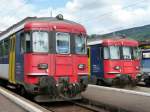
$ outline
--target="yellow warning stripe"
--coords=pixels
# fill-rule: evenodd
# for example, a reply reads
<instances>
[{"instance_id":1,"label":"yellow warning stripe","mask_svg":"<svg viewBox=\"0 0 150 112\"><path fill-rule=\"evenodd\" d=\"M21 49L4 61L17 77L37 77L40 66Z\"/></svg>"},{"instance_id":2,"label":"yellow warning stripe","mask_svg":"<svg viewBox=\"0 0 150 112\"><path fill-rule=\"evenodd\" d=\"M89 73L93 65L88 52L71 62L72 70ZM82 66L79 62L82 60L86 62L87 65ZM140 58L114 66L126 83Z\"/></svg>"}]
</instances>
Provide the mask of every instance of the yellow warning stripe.
<instances>
[{"instance_id":1,"label":"yellow warning stripe","mask_svg":"<svg viewBox=\"0 0 150 112\"><path fill-rule=\"evenodd\" d=\"M16 84L14 83L16 83L15 78L15 52L16 38L14 34L10 40L11 41L10 46L9 60L9 82Z\"/></svg>"},{"instance_id":2,"label":"yellow warning stripe","mask_svg":"<svg viewBox=\"0 0 150 112\"><path fill-rule=\"evenodd\" d=\"M12 39L10 39L10 46L9 59L9 82L13 81L11 79L11 75L12 71L11 73L12 69L11 64L12 66L11 62L12 58Z\"/></svg>"},{"instance_id":3,"label":"yellow warning stripe","mask_svg":"<svg viewBox=\"0 0 150 112\"><path fill-rule=\"evenodd\" d=\"M88 47L88 68L89 78L91 73L90 72L91 69L90 68L91 65L90 60L91 56L90 51L90 47Z\"/></svg>"}]
</instances>

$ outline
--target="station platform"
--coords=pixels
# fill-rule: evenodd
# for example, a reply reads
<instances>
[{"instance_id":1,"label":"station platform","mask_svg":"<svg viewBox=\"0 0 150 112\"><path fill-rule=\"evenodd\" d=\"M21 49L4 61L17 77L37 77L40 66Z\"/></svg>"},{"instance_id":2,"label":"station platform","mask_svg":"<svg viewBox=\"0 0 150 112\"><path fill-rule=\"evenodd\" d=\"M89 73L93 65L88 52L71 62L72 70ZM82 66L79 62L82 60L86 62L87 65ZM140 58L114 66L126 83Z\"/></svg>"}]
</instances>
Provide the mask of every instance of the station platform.
<instances>
[{"instance_id":1,"label":"station platform","mask_svg":"<svg viewBox=\"0 0 150 112\"><path fill-rule=\"evenodd\" d=\"M48 110L35 103L28 100L18 95L17 94L10 91L2 87L0 87L0 112L52 112Z\"/></svg>"},{"instance_id":2,"label":"station platform","mask_svg":"<svg viewBox=\"0 0 150 112\"><path fill-rule=\"evenodd\" d=\"M16 104L1 94L0 95L0 112L27 112L27 111Z\"/></svg>"},{"instance_id":3,"label":"station platform","mask_svg":"<svg viewBox=\"0 0 150 112\"><path fill-rule=\"evenodd\" d=\"M150 88L140 87L138 87L134 90L130 90L114 88L100 86L92 85L88 85L88 87L86 91L82 94L84 98L89 100L92 101L96 102L100 104L104 104L126 110L130 112L150 112Z\"/></svg>"}]
</instances>

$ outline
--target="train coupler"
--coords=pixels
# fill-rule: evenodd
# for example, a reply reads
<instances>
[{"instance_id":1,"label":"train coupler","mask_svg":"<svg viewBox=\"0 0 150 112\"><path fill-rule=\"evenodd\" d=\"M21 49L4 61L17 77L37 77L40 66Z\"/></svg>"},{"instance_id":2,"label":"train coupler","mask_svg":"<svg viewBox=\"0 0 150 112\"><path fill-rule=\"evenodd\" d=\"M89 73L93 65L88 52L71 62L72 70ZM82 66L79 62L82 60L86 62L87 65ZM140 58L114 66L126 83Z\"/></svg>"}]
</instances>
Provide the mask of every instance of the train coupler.
<instances>
[{"instance_id":1,"label":"train coupler","mask_svg":"<svg viewBox=\"0 0 150 112\"><path fill-rule=\"evenodd\" d=\"M132 79L132 77L127 74L118 74L114 80L112 81L112 85L116 87L123 88L128 86L129 87L135 87L137 83L137 80L136 79Z\"/></svg>"},{"instance_id":2,"label":"train coupler","mask_svg":"<svg viewBox=\"0 0 150 112\"><path fill-rule=\"evenodd\" d=\"M80 92L81 94L81 86L77 83L70 83L67 81L63 81L59 87L60 89L59 88L61 96L71 98L77 96Z\"/></svg>"}]
</instances>

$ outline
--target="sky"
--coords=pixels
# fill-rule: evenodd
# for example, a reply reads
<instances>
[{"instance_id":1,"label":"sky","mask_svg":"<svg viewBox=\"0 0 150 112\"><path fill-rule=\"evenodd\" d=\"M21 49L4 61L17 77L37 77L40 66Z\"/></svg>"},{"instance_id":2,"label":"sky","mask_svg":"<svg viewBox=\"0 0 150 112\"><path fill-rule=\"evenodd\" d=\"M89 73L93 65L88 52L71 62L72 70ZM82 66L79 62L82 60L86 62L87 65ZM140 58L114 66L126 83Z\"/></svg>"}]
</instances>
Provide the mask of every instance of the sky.
<instances>
[{"instance_id":1,"label":"sky","mask_svg":"<svg viewBox=\"0 0 150 112\"><path fill-rule=\"evenodd\" d=\"M124 29L150 24L150 0L0 0L0 31L4 31L5 29L18 22L26 17L32 16L43 17L50 17L52 11L52 16L54 17L58 14L63 14L64 18L67 19L74 21L83 25L86 29L88 34L103 34L108 33L119 30Z\"/></svg>"}]
</instances>

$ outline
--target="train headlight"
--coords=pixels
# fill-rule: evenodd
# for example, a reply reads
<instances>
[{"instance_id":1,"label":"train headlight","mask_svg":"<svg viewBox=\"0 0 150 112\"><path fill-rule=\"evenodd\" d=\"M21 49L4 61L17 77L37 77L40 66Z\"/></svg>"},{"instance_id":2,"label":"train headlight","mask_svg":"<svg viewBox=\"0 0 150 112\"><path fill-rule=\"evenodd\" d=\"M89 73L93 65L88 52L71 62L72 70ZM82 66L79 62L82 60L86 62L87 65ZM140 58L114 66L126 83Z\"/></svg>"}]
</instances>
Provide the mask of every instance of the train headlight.
<instances>
[{"instance_id":1,"label":"train headlight","mask_svg":"<svg viewBox=\"0 0 150 112\"><path fill-rule=\"evenodd\" d=\"M121 77L121 74L117 74L116 77Z\"/></svg>"},{"instance_id":2,"label":"train headlight","mask_svg":"<svg viewBox=\"0 0 150 112\"><path fill-rule=\"evenodd\" d=\"M59 20L63 20L64 19L62 14L59 14L55 17Z\"/></svg>"},{"instance_id":3,"label":"train headlight","mask_svg":"<svg viewBox=\"0 0 150 112\"><path fill-rule=\"evenodd\" d=\"M42 63L40 64L38 64L38 69L48 69L48 64Z\"/></svg>"},{"instance_id":4,"label":"train headlight","mask_svg":"<svg viewBox=\"0 0 150 112\"><path fill-rule=\"evenodd\" d=\"M85 68L85 64L79 64L78 67L78 69L84 69Z\"/></svg>"},{"instance_id":5,"label":"train headlight","mask_svg":"<svg viewBox=\"0 0 150 112\"><path fill-rule=\"evenodd\" d=\"M122 68L119 66L115 66L114 69L116 70L120 70Z\"/></svg>"}]
</instances>

